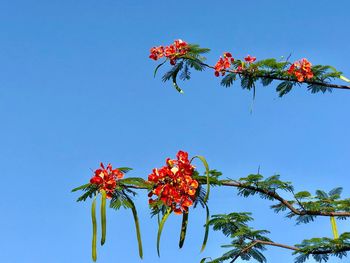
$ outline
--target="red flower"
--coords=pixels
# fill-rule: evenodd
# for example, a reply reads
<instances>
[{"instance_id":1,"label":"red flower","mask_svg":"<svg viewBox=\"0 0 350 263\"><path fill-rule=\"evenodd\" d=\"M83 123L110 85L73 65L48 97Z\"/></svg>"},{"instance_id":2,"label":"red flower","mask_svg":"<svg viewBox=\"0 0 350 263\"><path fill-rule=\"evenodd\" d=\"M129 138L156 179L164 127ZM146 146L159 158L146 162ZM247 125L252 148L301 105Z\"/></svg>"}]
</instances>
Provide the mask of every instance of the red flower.
<instances>
[{"instance_id":1,"label":"red flower","mask_svg":"<svg viewBox=\"0 0 350 263\"><path fill-rule=\"evenodd\" d=\"M164 47L162 46L158 46L160 47L155 47L151 48L150 53L151 53L149 57L150 58L154 60L158 60L160 58L164 56Z\"/></svg>"},{"instance_id":2,"label":"red flower","mask_svg":"<svg viewBox=\"0 0 350 263\"><path fill-rule=\"evenodd\" d=\"M312 64L306 59L304 58L300 60L293 63L288 70L288 74L293 75L296 77L299 82L313 78L314 75L312 71Z\"/></svg>"},{"instance_id":3,"label":"red flower","mask_svg":"<svg viewBox=\"0 0 350 263\"><path fill-rule=\"evenodd\" d=\"M108 164L107 168L106 169L102 162L100 165L101 169L99 169L95 170L94 175L90 180L90 184L94 184L99 186L99 190L105 190L107 198L111 198L114 191L116 187L118 179L122 179L124 175L119 169L113 169L111 164Z\"/></svg>"},{"instance_id":4,"label":"red flower","mask_svg":"<svg viewBox=\"0 0 350 263\"><path fill-rule=\"evenodd\" d=\"M162 57L165 57L169 59L171 65L175 65L178 58L188 53L189 49L189 45L184 41L180 39L174 41L174 43L164 48L163 46L155 47L151 48L150 53L151 53L149 57L154 60L157 60Z\"/></svg>"},{"instance_id":5,"label":"red flower","mask_svg":"<svg viewBox=\"0 0 350 263\"><path fill-rule=\"evenodd\" d=\"M249 55L244 58L247 63L254 63L252 62L256 61L256 57L252 57Z\"/></svg>"},{"instance_id":6,"label":"red flower","mask_svg":"<svg viewBox=\"0 0 350 263\"><path fill-rule=\"evenodd\" d=\"M171 208L175 213L180 214L189 210L188 209L193 203L196 197L196 192L199 185L197 181L192 178L193 172L195 167L190 164L188 157L188 153L180 150L177 154L177 160L166 159L166 165L158 169L153 169L153 173L148 176L148 180L154 183L153 190L148 195L150 204L160 201L166 206ZM157 199L151 199L154 194Z\"/></svg>"},{"instance_id":7,"label":"red flower","mask_svg":"<svg viewBox=\"0 0 350 263\"><path fill-rule=\"evenodd\" d=\"M170 59L170 63L171 65L175 65L176 63L176 59L180 56L184 55L189 51L189 47L187 43L184 41L180 39L176 40L175 40L173 44L170 45L165 48L165 57L169 58Z\"/></svg>"},{"instance_id":8,"label":"red flower","mask_svg":"<svg viewBox=\"0 0 350 263\"><path fill-rule=\"evenodd\" d=\"M218 61L215 65L214 67L215 71L214 73L217 78L220 74L220 72L222 76L224 76L226 72L226 69L230 68L232 63L234 62L234 58L232 57L231 53L227 52L224 53L224 58L220 57Z\"/></svg>"}]
</instances>

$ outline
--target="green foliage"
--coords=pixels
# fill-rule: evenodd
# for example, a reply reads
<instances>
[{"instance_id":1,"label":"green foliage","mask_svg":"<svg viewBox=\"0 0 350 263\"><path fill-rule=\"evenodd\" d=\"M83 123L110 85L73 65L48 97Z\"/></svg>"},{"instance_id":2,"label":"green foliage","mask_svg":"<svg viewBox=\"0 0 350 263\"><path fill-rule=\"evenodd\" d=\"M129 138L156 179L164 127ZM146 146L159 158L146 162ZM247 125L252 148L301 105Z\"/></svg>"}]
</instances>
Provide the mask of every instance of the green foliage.
<instances>
[{"instance_id":1,"label":"green foliage","mask_svg":"<svg viewBox=\"0 0 350 263\"><path fill-rule=\"evenodd\" d=\"M269 233L269 231L263 230L255 230L247 225L248 222L253 220L250 213L243 212L245 213L235 213L215 215L212 218L209 223L215 231L221 231L226 236L232 238L232 241L230 245L224 245L221 247L229 248L231 249L220 257L210 261L207 263L217 263L224 262L228 260L232 262L239 258L242 260L249 261L253 259L261 263L266 262L266 259L262 253L265 249L265 245L259 243L255 240L266 241L271 242L271 240L265 236Z\"/></svg>"},{"instance_id":2,"label":"green foliage","mask_svg":"<svg viewBox=\"0 0 350 263\"><path fill-rule=\"evenodd\" d=\"M327 262L331 256L336 256L334 257L342 258L347 256L347 250L350 250L350 232L345 232L338 237L340 238L335 239L325 238L327 237L319 238L315 238L303 240L301 244L297 244L296 246L298 249L292 254L298 255L295 260L296 263L302 263L306 261L311 255L316 262Z\"/></svg>"},{"instance_id":3,"label":"green foliage","mask_svg":"<svg viewBox=\"0 0 350 263\"><path fill-rule=\"evenodd\" d=\"M297 199L303 199L311 197L311 193L310 193L307 191L302 191L297 193L293 196Z\"/></svg>"},{"instance_id":4,"label":"green foliage","mask_svg":"<svg viewBox=\"0 0 350 263\"><path fill-rule=\"evenodd\" d=\"M336 79L341 79L348 82L348 79L342 76L342 72L338 71L334 67L327 65L315 65L311 67L313 78L300 81L295 76L288 73L288 69L292 64L289 60L290 56L285 60L278 61L273 58L265 59L251 63L238 59L231 63L231 67L225 70L226 75L221 81L221 85L225 87L230 87L239 77L243 89L253 90L255 96L257 80L264 86L268 86L275 80L282 81L277 85L276 90L281 97L289 93L296 85L300 86L306 82L308 90L312 93L331 91L330 82ZM185 55L181 55L175 58L177 62L163 77L163 81L167 81L172 80L174 86L180 93L184 93L177 83L177 77L184 81L191 78L190 68L202 72L206 67L215 68L204 63L206 59L203 55L211 50L207 48L202 48L196 44L189 45L189 50ZM165 61L158 65L155 70L155 75L159 68L166 63L170 59L165 59Z\"/></svg>"},{"instance_id":5,"label":"green foliage","mask_svg":"<svg viewBox=\"0 0 350 263\"><path fill-rule=\"evenodd\" d=\"M116 169L118 169L118 170L125 174L134 169L130 168L131 167L120 167Z\"/></svg>"},{"instance_id":6,"label":"green foliage","mask_svg":"<svg viewBox=\"0 0 350 263\"><path fill-rule=\"evenodd\" d=\"M269 85L273 82L273 78L262 77L261 80L261 82L264 87Z\"/></svg>"},{"instance_id":7,"label":"green foliage","mask_svg":"<svg viewBox=\"0 0 350 263\"><path fill-rule=\"evenodd\" d=\"M197 71L203 71L206 67L203 62L205 61L205 57L201 56L206 53L207 53L211 50L207 48L203 48L196 44L190 44L189 47L189 51L184 55L176 57L177 63L170 68L163 76L162 79L165 82L172 80L174 86L178 92L183 93L183 90L179 86L177 82L177 77L184 81L191 79L191 73L190 69L193 69ZM164 65L164 63L168 61L167 59L156 67L154 75L155 75L160 67Z\"/></svg>"},{"instance_id":8,"label":"green foliage","mask_svg":"<svg viewBox=\"0 0 350 263\"><path fill-rule=\"evenodd\" d=\"M312 67L312 71L314 75L314 80L322 82L329 81L330 81L335 78L340 78L340 77L342 74L342 72L337 71L334 67L325 65L315 65Z\"/></svg>"},{"instance_id":9,"label":"green foliage","mask_svg":"<svg viewBox=\"0 0 350 263\"><path fill-rule=\"evenodd\" d=\"M178 87L177 80L177 76L178 74L182 69L184 65L184 62L182 61L180 61L176 63L168 72L163 75L162 80L165 82L170 80L170 78L173 82L174 87L176 88L178 92L183 93L183 92L179 86Z\"/></svg>"},{"instance_id":10,"label":"green foliage","mask_svg":"<svg viewBox=\"0 0 350 263\"><path fill-rule=\"evenodd\" d=\"M221 172L214 169L213 170L209 170L209 182L211 186L218 186L222 184L222 183L219 179L222 174ZM196 171L194 171L193 178L195 179L202 184L203 184L207 183L207 176L202 176Z\"/></svg>"},{"instance_id":11,"label":"green foliage","mask_svg":"<svg viewBox=\"0 0 350 263\"><path fill-rule=\"evenodd\" d=\"M276 59L272 58L268 58L270 59L266 59L255 62L254 65L261 70L266 70L271 72L275 72L284 71L289 63L285 61L280 61L279 63Z\"/></svg>"},{"instance_id":12,"label":"green foliage","mask_svg":"<svg viewBox=\"0 0 350 263\"><path fill-rule=\"evenodd\" d=\"M152 188L152 184L148 182L141 178L135 177L129 177L127 178L121 179L118 181L119 185L127 187L131 187L142 188L150 189Z\"/></svg>"},{"instance_id":13,"label":"green foliage","mask_svg":"<svg viewBox=\"0 0 350 263\"><path fill-rule=\"evenodd\" d=\"M237 74L235 73L230 73L226 75L221 81L221 85L227 88L228 87L230 87L236 79L237 78Z\"/></svg>"},{"instance_id":14,"label":"green foliage","mask_svg":"<svg viewBox=\"0 0 350 263\"><path fill-rule=\"evenodd\" d=\"M237 213L223 214L213 215L211 220L209 222L210 225L212 225L214 231L222 231L222 233L226 236L230 236L241 228L247 226L247 222L252 221L251 213L245 212L240 212L242 213Z\"/></svg>"},{"instance_id":15,"label":"green foliage","mask_svg":"<svg viewBox=\"0 0 350 263\"><path fill-rule=\"evenodd\" d=\"M257 79L257 78L250 75L240 75L241 82L241 86L243 89L247 89L249 90L255 88L255 83Z\"/></svg>"},{"instance_id":16,"label":"green foliage","mask_svg":"<svg viewBox=\"0 0 350 263\"><path fill-rule=\"evenodd\" d=\"M221 85L225 87L230 87L236 79L237 74L241 80L241 87L244 89L254 89L255 93L256 82L260 79L262 86L268 86L275 80L280 80L281 82L277 85L276 90L281 97L289 93L296 85L300 86L303 82L299 82L295 77L287 73L287 68L292 64L287 61L278 61L275 59L271 58L269 59L261 60L251 64L247 64L237 59L233 64L233 69L228 70L229 74L224 77L221 82ZM324 84L328 84L331 80L339 78L342 73L337 71L336 69L330 66L314 65L312 69L314 76L312 79L306 81L308 90L309 90L313 93L331 91L331 88L325 86ZM239 73L237 71L237 66L243 66Z\"/></svg>"},{"instance_id":17,"label":"green foliage","mask_svg":"<svg viewBox=\"0 0 350 263\"><path fill-rule=\"evenodd\" d=\"M77 190L82 190L86 192L78 198L77 201L78 202L82 201L86 201L87 198L91 198L96 195L97 195L98 191L98 186L93 184L86 184L72 190L72 192L79 191Z\"/></svg>"},{"instance_id":18,"label":"green foliage","mask_svg":"<svg viewBox=\"0 0 350 263\"><path fill-rule=\"evenodd\" d=\"M276 90L279 94L280 98L281 97L290 92L295 84L297 83L289 81L288 81L284 81L282 82L277 86Z\"/></svg>"},{"instance_id":19,"label":"green foliage","mask_svg":"<svg viewBox=\"0 0 350 263\"><path fill-rule=\"evenodd\" d=\"M252 174L248 176L240 179L239 180L243 187L238 187L238 195L245 197L249 197L249 196L258 194L263 199L275 200L274 194L275 194L277 190L280 190L288 192L292 192L294 188L290 182L285 182L280 180L280 175L274 175L265 179L262 175L258 174Z\"/></svg>"},{"instance_id":20,"label":"green foliage","mask_svg":"<svg viewBox=\"0 0 350 263\"><path fill-rule=\"evenodd\" d=\"M345 199L341 200L342 187L338 187L333 189L327 193L322 190L317 190L314 197L308 191L302 191L295 194L294 195L295 200L288 201L289 203L297 205L297 208L304 214L298 215L292 212L287 213L287 217L291 218L295 218L298 224L304 223L308 223L314 221L318 213L327 212L350 212L350 199ZM282 204L278 204L271 207L277 212L283 211L287 208ZM338 217L338 219L346 219L346 217ZM305 212L309 212L309 214L305 214Z\"/></svg>"},{"instance_id":21,"label":"green foliage","mask_svg":"<svg viewBox=\"0 0 350 263\"><path fill-rule=\"evenodd\" d=\"M229 248L231 249L220 257L206 263L219 263L227 261L233 262L239 258L242 260L249 260L254 259L258 262L266 262L266 259L262 253L266 248L267 245L271 245L284 246L284 245L275 243L265 236L270 232L265 230L255 230L248 226L248 222L253 220L250 213L245 212L243 213L235 213L215 215L212 218L209 223L215 231L220 231L226 236L232 239L231 245L224 245L221 247ZM302 241L302 243L288 248L295 250L292 255L298 255L295 259L295 263L303 263L311 256L318 262L327 262L331 256L342 258L347 256L347 253L350 249L350 233L346 232L341 235L337 239L325 238L314 238Z\"/></svg>"},{"instance_id":22,"label":"green foliage","mask_svg":"<svg viewBox=\"0 0 350 263\"><path fill-rule=\"evenodd\" d=\"M128 208L132 208L133 206L132 199L130 195L130 194L135 195L137 194L129 189L124 189L122 190L115 190L112 196L110 203L110 208L112 208L116 210L118 210L122 207L127 209Z\"/></svg>"}]
</instances>

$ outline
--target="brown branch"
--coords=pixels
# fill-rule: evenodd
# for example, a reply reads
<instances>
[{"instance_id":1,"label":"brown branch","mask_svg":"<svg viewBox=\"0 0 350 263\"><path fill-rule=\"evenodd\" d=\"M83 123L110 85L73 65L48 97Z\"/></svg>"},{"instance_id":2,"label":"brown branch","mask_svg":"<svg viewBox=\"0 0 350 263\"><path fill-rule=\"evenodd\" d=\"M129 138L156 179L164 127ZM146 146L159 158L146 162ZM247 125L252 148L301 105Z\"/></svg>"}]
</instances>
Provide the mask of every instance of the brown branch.
<instances>
[{"instance_id":1,"label":"brown branch","mask_svg":"<svg viewBox=\"0 0 350 263\"><path fill-rule=\"evenodd\" d=\"M301 249L294 246L291 246L283 244L277 243L270 241L258 240L254 240L255 244L261 244L266 245L279 247L291 250L297 251L301 250ZM314 251L307 254L328 254L338 252L343 252L350 251L350 246L344 246L344 247L338 250L334 250L330 249L326 250L317 250L317 249Z\"/></svg>"},{"instance_id":2,"label":"brown branch","mask_svg":"<svg viewBox=\"0 0 350 263\"><path fill-rule=\"evenodd\" d=\"M255 239L254 241L251 242L248 246L241 250L239 254L235 256L231 262L235 262L241 255L247 252L258 243Z\"/></svg>"},{"instance_id":3,"label":"brown branch","mask_svg":"<svg viewBox=\"0 0 350 263\"><path fill-rule=\"evenodd\" d=\"M300 249L294 246L291 246L283 244L277 243L270 241L259 240L255 240L253 241L257 243L255 244L261 244L266 245L279 247L287 249L296 251Z\"/></svg>"},{"instance_id":4,"label":"brown branch","mask_svg":"<svg viewBox=\"0 0 350 263\"><path fill-rule=\"evenodd\" d=\"M295 251L297 251L301 250L300 248L293 246L283 244L274 242L272 241L266 241L257 239L253 239L250 241L252 241L248 246L243 249L239 255L237 255L237 258L242 254L247 252L253 247L258 244L259 244L278 247ZM307 254L313 255L320 254L328 254L338 252L343 252L350 251L350 246L344 246L344 247L338 250L334 250L330 249L326 250L316 250Z\"/></svg>"}]
</instances>

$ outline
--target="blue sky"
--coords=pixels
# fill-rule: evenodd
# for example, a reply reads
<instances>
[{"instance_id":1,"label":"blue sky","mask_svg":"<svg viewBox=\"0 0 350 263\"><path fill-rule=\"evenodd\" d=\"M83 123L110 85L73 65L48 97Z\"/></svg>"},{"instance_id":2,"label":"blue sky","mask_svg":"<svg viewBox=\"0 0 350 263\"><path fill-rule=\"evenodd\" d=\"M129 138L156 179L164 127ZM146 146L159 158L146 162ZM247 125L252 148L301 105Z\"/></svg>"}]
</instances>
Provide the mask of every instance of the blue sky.
<instances>
[{"instance_id":1,"label":"blue sky","mask_svg":"<svg viewBox=\"0 0 350 263\"><path fill-rule=\"evenodd\" d=\"M212 65L224 51L230 51L236 58L251 54L259 59L292 55L296 59L306 57L315 64L331 64L349 76L349 1L274 1L175 1L37 1L3 0L0 4L0 116L2 127L0 134L0 154L1 176L5 181L0 205L2 215L0 219L2 263L35 263L90 262L91 225L90 220L90 202L76 203L77 194L69 193L72 188L88 181L100 161L135 168L130 175L146 178L153 168L162 166L166 157L173 157L179 149L186 150L192 155L204 155L212 168L222 171L225 177L238 178L257 171L258 166L263 175L281 174L282 179L293 181L297 190L331 189L343 185L345 198L350 195L350 186L348 182L349 137L350 127L349 122L348 91L336 90L332 93L311 95L303 88L298 88L280 100L274 91L276 83L266 88L259 86L251 115L252 94L239 88L238 84L229 89L222 88L212 72L194 73L191 81L182 84L185 94L179 95L169 83L163 84L160 77L153 79L153 70L156 64L148 58L149 47L169 43L179 38L211 48L208 60ZM225 251L219 246L230 242L219 233L211 232L207 248L203 253L199 253L203 233L204 211L197 208L190 216L188 237L181 251L177 247L181 217L172 216L166 224L162 238L161 259L156 256L156 219L150 219L146 195L141 191L136 201L141 222L145 254L144 262L198 262L204 256L216 257ZM331 236L330 220L322 218L311 224L295 227L295 222L269 211L270 202L256 198L244 199L237 197L235 189L214 189L209 203L212 213L251 211L256 219L253 226L271 231L270 237L277 242L293 244L314 236ZM107 244L98 251L98 262L139 262L131 212L123 210L116 212L108 210ZM291 252L269 247L266 254L269 263L292 262ZM339 223L340 232L350 231L349 223ZM341 262L335 259L328 262Z\"/></svg>"}]
</instances>

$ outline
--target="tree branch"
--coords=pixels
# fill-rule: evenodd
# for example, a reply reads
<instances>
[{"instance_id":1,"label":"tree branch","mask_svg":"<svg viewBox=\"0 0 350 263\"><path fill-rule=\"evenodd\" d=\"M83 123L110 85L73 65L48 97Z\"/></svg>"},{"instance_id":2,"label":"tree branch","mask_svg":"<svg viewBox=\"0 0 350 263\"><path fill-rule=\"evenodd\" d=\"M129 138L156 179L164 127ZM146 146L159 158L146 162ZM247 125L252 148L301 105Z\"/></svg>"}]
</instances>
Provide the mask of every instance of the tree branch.
<instances>
[{"instance_id":1,"label":"tree branch","mask_svg":"<svg viewBox=\"0 0 350 263\"><path fill-rule=\"evenodd\" d=\"M292 78L284 77L273 76L266 74L259 74L253 73L246 71L241 71L231 70L225 69L224 72L231 73L235 73L235 74L248 76L260 78L272 79L274 80L289 81L297 83L304 83L312 85L316 85L335 89L343 89L350 90L350 86L327 83L322 82L318 81L305 80L301 82L297 80ZM195 60L195 61L203 66L208 68L215 69L215 67L205 63L198 60ZM184 59L193 60L192 58L188 57L183 57Z\"/></svg>"},{"instance_id":2,"label":"tree branch","mask_svg":"<svg viewBox=\"0 0 350 263\"><path fill-rule=\"evenodd\" d=\"M292 212L297 215L303 216L304 215L325 216L335 216L350 217L350 212L329 212L319 211L301 210L297 209L290 203L275 192L269 191L268 190L249 185L246 185L240 182L231 180L223 180L224 181L221 181L222 185L235 187L239 188L243 188L255 191L264 194L273 198L277 200L284 205Z\"/></svg>"},{"instance_id":3,"label":"tree branch","mask_svg":"<svg viewBox=\"0 0 350 263\"><path fill-rule=\"evenodd\" d=\"M247 185L238 181L232 180L223 180L219 182L225 186L240 188L242 188L252 190L261 193L274 199L278 201L286 207L293 213L300 216L308 215L317 216L325 216L329 217L331 216L350 217L350 212L343 211L341 212L332 212L320 211L304 210L300 210L296 208L289 202L278 194L278 193L254 186L250 185ZM141 189L148 189L150 188L136 186L132 185L125 185L126 188ZM200 183L202 184L206 184L206 180Z\"/></svg>"},{"instance_id":4,"label":"tree branch","mask_svg":"<svg viewBox=\"0 0 350 263\"><path fill-rule=\"evenodd\" d=\"M256 239L252 239L252 243L242 250L241 253L242 254L246 252L253 247L258 244L273 246L291 250L295 251L299 251L301 249L300 248L293 246L283 244L274 242L272 241L267 241ZM346 246L336 251L330 249L326 250L316 250L307 254L328 254L336 252L343 252L350 251L350 246Z\"/></svg>"}]
</instances>

